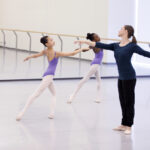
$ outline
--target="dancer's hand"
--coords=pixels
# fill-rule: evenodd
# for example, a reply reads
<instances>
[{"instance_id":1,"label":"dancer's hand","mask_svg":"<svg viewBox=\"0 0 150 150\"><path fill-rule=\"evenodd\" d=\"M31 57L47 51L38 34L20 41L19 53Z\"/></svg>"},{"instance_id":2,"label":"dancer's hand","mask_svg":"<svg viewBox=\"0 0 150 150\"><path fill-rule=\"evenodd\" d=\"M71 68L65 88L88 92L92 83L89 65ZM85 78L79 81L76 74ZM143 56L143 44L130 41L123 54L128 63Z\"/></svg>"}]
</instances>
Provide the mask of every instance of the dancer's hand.
<instances>
[{"instance_id":1,"label":"dancer's hand","mask_svg":"<svg viewBox=\"0 0 150 150\"><path fill-rule=\"evenodd\" d=\"M23 60L26 61L30 59L30 57L27 57Z\"/></svg>"},{"instance_id":2,"label":"dancer's hand","mask_svg":"<svg viewBox=\"0 0 150 150\"><path fill-rule=\"evenodd\" d=\"M85 52L91 49L89 48L82 48L81 47L82 52ZM80 49L80 48L78 48L73 51L76 51Z\"/></svg>"},{"instance_id":3,"label":"dancer's hand","mask_svg":"<svg viewBox=\"0 0 150 150\"><path fill-rule=\"evenodd\" d=\"M80 49L81 48L78 48L73 51L76 51Z\"/></svg>"},{"instance_id":4,"label":"dancer's hand","mask_svg":"<svg viewBox=\"0 0 150 150\"><path fill-rule=\"evenodd\" d=\"M84 50L81 52L87 52L89 50Z\"/></svg>"},{"instance_id":5,"label":"dancer's hand","mask_svg":"<svg viewBox=\"0 0 150 150\"><path fill-rule=\"evenodd\" d=\"M42 51L36 54L31 55L25 58L24 61L26 61L32 58L36 58L44 55L45 54L46 54L45 50L42 50Z\"/></svg>"},{"instance_id":6,"label":"dancer's hand","mask_svg":"<svg viewBox=\"0 0 150 150\"><path fill-rule=\"evenodd\" d=\"M74 44L78 44L81 45L85 43L85 41L77 40L79 41L75 41Z\"/></svg>"},{"instance_id":7,"label":"dancer's hand","mask_svg":"<svg viewBox=\"0 0 150 150\"><path fill-rule=\"evenodd\" d=\"M83 48L82 52L85 52L90 50L90 48Z\"/></svg>"},{"instance_id":8,"label":"dancer's hand","mask_svg":"<svg viewBox=\"0 0 150 150\"><path fill-rule=\"evenodd\" d=\"M86 44L90 46L95 47L96 43L97 42L85 41L78 40L78 41L73 42L76 44L83 45L81 44Z\"/></svg>"}]
</instances>

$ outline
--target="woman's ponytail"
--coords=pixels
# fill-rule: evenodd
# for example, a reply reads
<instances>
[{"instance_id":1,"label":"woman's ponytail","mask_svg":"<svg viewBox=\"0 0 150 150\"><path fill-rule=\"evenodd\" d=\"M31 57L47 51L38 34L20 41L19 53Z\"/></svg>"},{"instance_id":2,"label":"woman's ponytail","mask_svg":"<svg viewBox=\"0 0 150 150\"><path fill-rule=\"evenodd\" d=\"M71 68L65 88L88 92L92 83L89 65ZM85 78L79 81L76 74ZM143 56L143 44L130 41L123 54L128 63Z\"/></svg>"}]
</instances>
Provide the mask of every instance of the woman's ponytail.
<instances>
[{"instance_id":1,"label":"woman's ponytail","mask_svg":"<svg viewBox=\"0 0 150 150\"><path fill-rule=\"evenodd\" d=\"M137 42L136 38L133 34L132 39L132 43L135 43L136 44Z\"/></svg>"},{"instance_id":2,"label":"woman's ponytail","mask_svg":"<svg viewBox=\"0 0 150 150\"><path fill-rule=\"evenodd\" d=\"M136 43L135 44L137 43L136 37L134 35L134 28L130 25L125 25L124 28L125 26L125 30L127 30L128 34L128 38L131 38L132 36L132 43Z\"/></svg>"}]
</instances>

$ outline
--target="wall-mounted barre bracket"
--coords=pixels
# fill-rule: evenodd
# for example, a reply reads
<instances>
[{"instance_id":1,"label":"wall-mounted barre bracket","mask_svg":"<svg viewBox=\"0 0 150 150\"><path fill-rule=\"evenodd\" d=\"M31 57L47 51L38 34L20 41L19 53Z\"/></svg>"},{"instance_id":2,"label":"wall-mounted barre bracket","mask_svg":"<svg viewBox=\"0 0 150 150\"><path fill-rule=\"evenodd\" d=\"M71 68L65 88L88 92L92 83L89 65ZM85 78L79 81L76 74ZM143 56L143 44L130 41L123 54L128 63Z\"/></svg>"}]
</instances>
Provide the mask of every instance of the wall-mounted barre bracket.
<instances>
[{"instance_id":1,"label":"wall-mounted barre bracket","mask_svg":"<svg viewBox=\"0 0 150 150\"><path fill-rule=\"evenodd\" d=\"M3 61L1 69L2 67L2 72L4 70L5 62L5 52L6 40L6 36L4 30L1 30L3 37Z\"/></svg>"},{"instance_id":2,"label":"wall-mounted barre bracket","mask_svg":"<svg viewBox=\"0 0 150 150\"><path fill-rule=\"evenodd\" d=\"M79 78L81 74L81 51L79 54ZM81 40L79 39L81 38L77 37L76 36L77 40ZM81 45L79 45L79 48L81 48Z\"/></svg>"},{"instance_id":3,"label":"wall-mounted barre bracket","mask_svg":"<svg viewBox=\"0 0 150 150\"><path fill-rule=\"evenodd\" d=\"M6 36L4 30L1 30L1 31L3 35L3 46L7 45L6 44Z\"/></svg>"},{"instance_id":4,"label":"wall-mounted barre bracket","mask_svg":"<svg viewBox=\"0 0 150 150\"><path fill-rule=\"evenodd\" d=\"M29 56L31 53L32 40L31 34L28 32L26 32L29 38ZM31 58L29 61L29 68L27 69L30 69L31 65Z\"/></svg>"},{"instance_id":5,"label":"wall-mounted barre bracket","mask_svg":"<svg viewBox=\"0 0 150 150\"><path fill-rule=\"evenodd\" d=\"M63 49L63 41L60 35L57 35L59 40L60 40L61 45L60 46L60 50L62 53ZM59 73L61 77L62 73L62 56L60 59L60 73Z\"/></svg>"},{"instance_id":6,"label":"wall-mounted barre bracket","mask_svg":"<svg viewBox=\"0 0 150 150\"><path fill-rule=\"evenodd\" d=\"M45 55L44 54L43 59L43 70L45 70L46 66L45 58L46 59ZM41 33L42 37L45 36L44 33ZM44 49L46 49L46 46L44 46Z\"/></svg>"},{"instance_id":7,"label":"wall-mounted barre bracket","mask_svg":"<svg viewBox=\"0 0 150 150\"><path fill-rule=\"evenodd\" d=\"M29 55L31 52L32 40L32 39L31 35L28 31L27 34L29 38Z\"/></svg>"},{"instance_id":8,"label":"wall-mounted barre bracket","mask_svg":"<svg viewBox=\"0 0 150 150\"><path fill-rule=\"evenodd\" d=\"M60 49L62 53L63 50L63 41L60 35L58 35L58 37L61 43L61 48Z\"/></svg>"},{"instance_id":9,"label":"wall-mounted barre bracket","mask_svg":"<svg viewBox=\"0 0 150 150\"><path fill-rule=\"evenodd\" d=\"M16 39L16 45L15 46L16 50L16 54L15 65L14 71L15 73L18 65L18 36L16 32L17 31L13 31L14 34Z\"/></svg>"}]
</instances>

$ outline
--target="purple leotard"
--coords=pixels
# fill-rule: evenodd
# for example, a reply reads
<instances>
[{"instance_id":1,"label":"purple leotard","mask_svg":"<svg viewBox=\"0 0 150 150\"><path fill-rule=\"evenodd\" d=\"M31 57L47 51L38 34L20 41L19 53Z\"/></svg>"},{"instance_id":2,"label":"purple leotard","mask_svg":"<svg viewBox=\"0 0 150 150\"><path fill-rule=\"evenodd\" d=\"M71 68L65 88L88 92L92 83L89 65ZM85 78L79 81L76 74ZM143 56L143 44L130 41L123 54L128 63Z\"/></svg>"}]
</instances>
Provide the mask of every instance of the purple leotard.
<instances>
[{"instance_id":1,"label":"purple leotard","mask_svg":"<svg viewBox=\"0 0 150 150\"><path fill-rule=\"evenodd\" d=\"M101 50L97 53L95 53L95 57L91 63L91 65L96 64L101 64L103 56L103 50Z\"/></svg>"},{"instance_id":2,"label":"purple leotard","mask_svg":"<svg viewBox=\"0 0 150 150\"><path fill-rule=\"evenodd\" d=\"M49 65L46 71L43 76L43 77L49 75L55 75L55 71L58 63L58 58L56 58L56 51L55 54L54 58L50 61L49 60Z\"/></svg>"}]
</instances>

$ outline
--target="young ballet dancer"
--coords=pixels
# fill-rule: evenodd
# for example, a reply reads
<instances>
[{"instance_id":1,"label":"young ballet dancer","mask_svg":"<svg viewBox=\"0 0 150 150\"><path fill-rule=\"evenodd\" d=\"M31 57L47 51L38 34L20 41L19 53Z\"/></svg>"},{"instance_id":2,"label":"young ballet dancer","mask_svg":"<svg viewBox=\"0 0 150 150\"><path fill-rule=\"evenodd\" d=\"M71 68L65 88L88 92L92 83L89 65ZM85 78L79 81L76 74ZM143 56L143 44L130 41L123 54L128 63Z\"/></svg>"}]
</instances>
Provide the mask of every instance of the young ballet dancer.
<instances>
[{"instance_id":1,"label":"young ballet dancer","mask_svg":"<svg viewBox=\"0 0 150 150\"><path fill-rule=\"evenodd\" d=\"M73 56L77 54L78 53L82 52L83 49L78 49L72 52L60 52L54 51L53 46L54 48L55 43L51 37L45 36L40 39L42 40L40 40L43 45L47 47L46 50L44 50L37 54L32 55L24 59L24 61L26 61L32 58L36 58L45 55L47 56L49 65L46 71L43 76L43 78L39 86L32 95L28 98L27 102L22 110L18 115L16 119L17 121L21 120L24 114L28 108L36 98L40 96L45 89L48 88L52 94L52 96L50 108L50 116L49 114L48 118L52 119L54 118L54 114L56 102L56 93L53 82L53 79L58 62L58 58L60 57L67 56ZM84 49L85 51L85 48Z\"/></svg>"},{"instance_id":2,"label":"young ballet dancer","mask_svg":"<svg viewBox=\"0 0 150 150\"><path fill-rule=\"evenodd\" d=\"M95 53L95 57L91 63L91 66L88 72L84 77L79 83L77 86L77 87L71 96L70 96L68 101L66 102L68 103L72 103L72 102L82 86L84 85L84 83L88 81L93 74L96 76L97 84L97 95L95 101L95 102L100 103L101 94L100 89L101 85L100 87L101 83L100 70L100 65L102 61L103 55L103 50L99 48L91 47L90 46L88 50L83 50L83 52L87 51L91 49L93 49L94 53ZM99 40L100 42L100 38L97 34L93 33L89 34L91 33L88 33L86 38L92 41L98 42Z\"/></svg>"},{"instance_id":3,"label":"young ballet dancer","mask_svg":"<svg viewBox=\"0 0 150 150\"><path fill-rule=\"evenodd\" d=\"M136 39L134 35L134 29L133 27L129 25L126 25L122 27L118 34L118 35L121 39L122 40L118 43L106 44L100 42L82 41L76 41L75 43L83 44L87 44L87 45L99 48L107 49L108 50L112 50L114 53L119 73L118 86L118 88L120 103L122 111L122 119L121 126L118 127L113 130L121 131L124 131L125 134L131 134L131 128L133 124L134 120L134 116L135 112L134 108L135 100L135 95L134 90L135 92L136 78L136 74L131 62L132 55L135 53L136 53L143 56L148 57L150 58L150 52L144 50L135 43L137 43ZM132 36L132 41L130 41L130 39Z\"/></svg>"}]
</instances>

